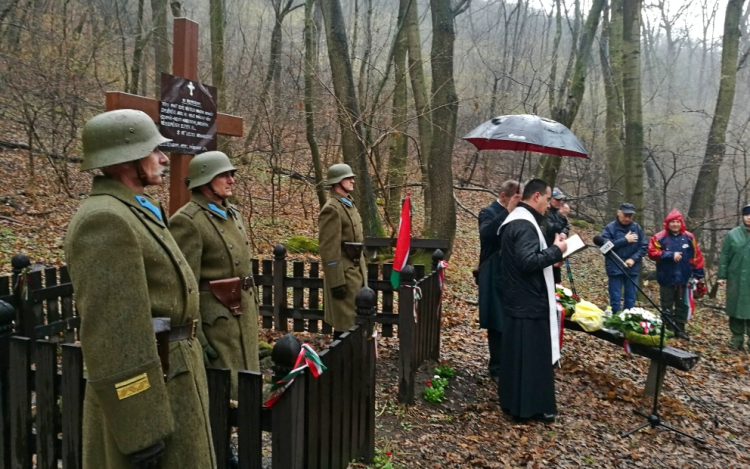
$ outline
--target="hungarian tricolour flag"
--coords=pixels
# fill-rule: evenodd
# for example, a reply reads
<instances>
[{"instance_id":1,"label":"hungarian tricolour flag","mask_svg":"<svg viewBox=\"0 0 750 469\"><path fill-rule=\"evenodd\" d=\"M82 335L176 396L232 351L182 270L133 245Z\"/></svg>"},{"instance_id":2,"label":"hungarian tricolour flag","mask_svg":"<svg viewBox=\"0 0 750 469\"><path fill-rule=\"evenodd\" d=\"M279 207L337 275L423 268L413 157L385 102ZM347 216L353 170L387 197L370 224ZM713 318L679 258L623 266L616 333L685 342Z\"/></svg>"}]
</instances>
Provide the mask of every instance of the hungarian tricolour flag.
<instances>
[{"instance_id":1,"label":"hungarian tricolour flag","mask_svg":"<svg viewBox=\"0 0 750 469\"><path fill-rule=\"evenodd\" d=\"M410 249L411 233L411 212L410 193L407 193L406 197L403 201L399 224L395 256L393 264L393 270L391 276L391 283L394 289L398 289L400 282L400 273L407 264Z\"/></svg>"}]
</instances>

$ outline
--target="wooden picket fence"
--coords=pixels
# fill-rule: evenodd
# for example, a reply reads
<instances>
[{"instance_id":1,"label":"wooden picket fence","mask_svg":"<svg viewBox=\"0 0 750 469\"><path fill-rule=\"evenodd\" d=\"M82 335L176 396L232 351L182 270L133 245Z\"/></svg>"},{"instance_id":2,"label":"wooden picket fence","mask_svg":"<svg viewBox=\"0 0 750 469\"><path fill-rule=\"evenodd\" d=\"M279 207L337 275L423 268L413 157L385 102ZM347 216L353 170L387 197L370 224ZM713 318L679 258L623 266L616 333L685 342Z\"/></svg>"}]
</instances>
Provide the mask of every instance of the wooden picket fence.
<instances>
[{"instance_id":1,"label":"wooden picket fence","mask_svg":"<svg viewBox=\"0 0 750 469\"><path fill-rule=\"evenodd\" d=\"M345 468L352 459L371 461L374 456L375 404L375 352L371 320L365 319L319 355L328 369L316 380L306 373L300 374L271 409L263 405L262 375L254 372L239 372L238 407L230 406L230 370L207 368L210 420L219 469L227 468L231 433L235 426L238 436L238 456L240 469L261 469L263 465L263 431L272 433L272 468ZM57 469L61 463L63 469L80 469L82 465L82 420L85 383L81 346L19 337L9 338L8 373L3 373L7 387L8 419L0 427L4 449L0 457L0 468L27 469ZM32 350L36 352L33 367L31 358ZM63 356L58 367L58 352Z\"/></svg>"},{"instance_id":2,"label":"wooden picket fence","mask_svg":"<svg viewBox=\"0 0 750 469\"><path fill-rule=\"evenodd\" d=\"M35 455L36 467L57 467L57 459L61 460L64 468L80 468L82 402L85 388L83 360L79 346L73 345L81 321L74 308L74 293L66 266L28 271L28 262L19 264L15 258L13 276L0 277L0 299L15 307L14 325L0 323L0 380L0 468L31 468L31 457ZM348 460L359 458L369 461L374 455L374 342L360 324L320 354L329 371L319 379L299 378L274 408L275 418L260 402L261 376L245 371L240 376L240 408L232 409L222 404L230 386L226 371L208 370L211 416L219 462L226 461L229 427L238 427L241 468L260 468L260 434L277 429L273 446L286 449L273 452L274 467L346 467ZM433 270L426 276L424 266L407 267L401 275L401 285L395 292L390 283L392 265L368 265L368 284L375 294L368 323L380 322L382 336L393 336L395 325L399 340L399 399L407 404L414 402L416 370L425 359L439 359L441 303L440 272L436 267L443 254L438 249L433 256ZM292 262L290 277L285 248L276 246L273 260L253 260L255 280L260 292L263 327L287 331L291 321L292 331L332 332L323 321L321 268L317 262ZM392 245L393 240L368 240L368 247ZM419 240L418 248L430 247L429 240ZM293 440L283 440L281 434L296 435ZM304 430L290 431L301 422ZM373 358L364 353L372 348ZM32 417L32 391L35 403Z\"/></svg>"}]
</instances>

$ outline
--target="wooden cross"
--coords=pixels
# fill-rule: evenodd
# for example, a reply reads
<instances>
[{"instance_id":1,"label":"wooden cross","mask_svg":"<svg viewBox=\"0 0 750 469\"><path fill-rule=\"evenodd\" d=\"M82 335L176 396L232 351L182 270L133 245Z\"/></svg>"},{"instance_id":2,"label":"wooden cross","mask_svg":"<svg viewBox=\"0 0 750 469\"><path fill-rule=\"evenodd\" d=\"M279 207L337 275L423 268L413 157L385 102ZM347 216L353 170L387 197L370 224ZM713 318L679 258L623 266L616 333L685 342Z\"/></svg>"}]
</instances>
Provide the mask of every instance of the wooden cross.
<instances>
[{"instance_id":1,"label":"wooden cross","mask_svg":"<svg viewBox=\"0 0 750 469\"><path fill-rule=\"evenodd\" d=\"M186 18L174 18L173 65L172 75L181 77L194 81L198 81L198 24ZM189 194L185 180L188 174L188 165L194 155L171 153L170 162L169 209L171 215L190 200ZM106 92L105 108L107 111L121 109L134 109L147 113L158 125L159 121L159 100L122 92L113 92ZM243 118L221 113L216 113L217 134L233 136L242 136L243 130Z\"/></svg>"}]
</instances>

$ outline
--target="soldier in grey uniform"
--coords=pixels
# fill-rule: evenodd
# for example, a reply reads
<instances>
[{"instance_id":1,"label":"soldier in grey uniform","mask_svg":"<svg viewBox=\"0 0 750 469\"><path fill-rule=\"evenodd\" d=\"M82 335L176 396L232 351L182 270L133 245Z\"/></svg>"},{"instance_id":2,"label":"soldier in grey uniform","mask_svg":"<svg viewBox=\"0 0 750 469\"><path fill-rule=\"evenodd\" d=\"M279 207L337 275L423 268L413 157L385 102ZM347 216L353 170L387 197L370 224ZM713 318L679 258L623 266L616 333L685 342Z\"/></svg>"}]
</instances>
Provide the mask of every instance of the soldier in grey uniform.
<instances>
[{"instance_id":1,"label":"soldier in grey uniform","mask_svg":"<svg viewBox=\"0 0 750 469\"><path fill-rule=\"evenodd\" d=\"M206 366L228 368L232 370L232 397L237 398L237 370L259 371L258 344L258 302L252 274L252 254L243 218L238 209L227 200L232 194L236 169L224 153L217 151L211 151L194 156L189 165L189 188L192 192L190 201L170 218L170 230L199 282L202 331L200 335Z\"/></svg>"},{"instance_id":2,"label":"soldier in grey uniform","mask_svg":"<svg viewBox=\"0 0 750 469\"><path fill-rule=\"evenodd\" d=\"M80 339L88 375L83 412L83 469L180 469L188 467L216 468L209 420L207 383L200 346L195 338L198 327L198 285L182 253L168 230L166 216L159 202L144 194L145 187L162 183L167 158L157 147L169 140L162 137L152 120L142 111L120 110L101 114L86 122L83 131L83 171L100 169L103 175L94 177L91 192L70 222L64 247L81 321ZM156 342L154 318L166 318L157 322L172 325Z\"/></svg>"},{"instance_id":3,"label":"soldier in grey uniform","mask_svg":"<svg viewBox=\"0 0 750 469\"><path fill-rule=\"evenodd\" d=\"M355 175L347 164L334 164L328 169L326 185L330 186L329 198L322 208L319 217L319 248L324 274L324 305L325 321L335 329L334 338L349 330L355 323L355 296L362 287L367 285L366 274L366 264L363 252L364 239L362 221L350 194L353 190Z\"/></svg>"}]
</instances>

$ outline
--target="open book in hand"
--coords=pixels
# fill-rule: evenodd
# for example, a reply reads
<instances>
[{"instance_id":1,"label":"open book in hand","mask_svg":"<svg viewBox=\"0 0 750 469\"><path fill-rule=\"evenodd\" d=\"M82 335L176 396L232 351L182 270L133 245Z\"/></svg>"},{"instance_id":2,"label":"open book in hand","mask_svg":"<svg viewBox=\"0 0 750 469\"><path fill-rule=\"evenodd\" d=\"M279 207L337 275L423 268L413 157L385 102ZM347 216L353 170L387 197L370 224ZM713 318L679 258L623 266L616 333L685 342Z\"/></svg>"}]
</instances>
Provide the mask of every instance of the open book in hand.
<instances>
[{"instance_id":1,"label":"open book in hand","mask_svg":"<svg viewBox=\"0 0 750 469\"><path fill-rule=\"evenodd\" d=\"M566 239L567 247L566 251L563 254L563 259L567 258L573 254L582 250L586 248L586 245L580 237L580 236L576 234Z\"/></svg>"}]
</instances>

